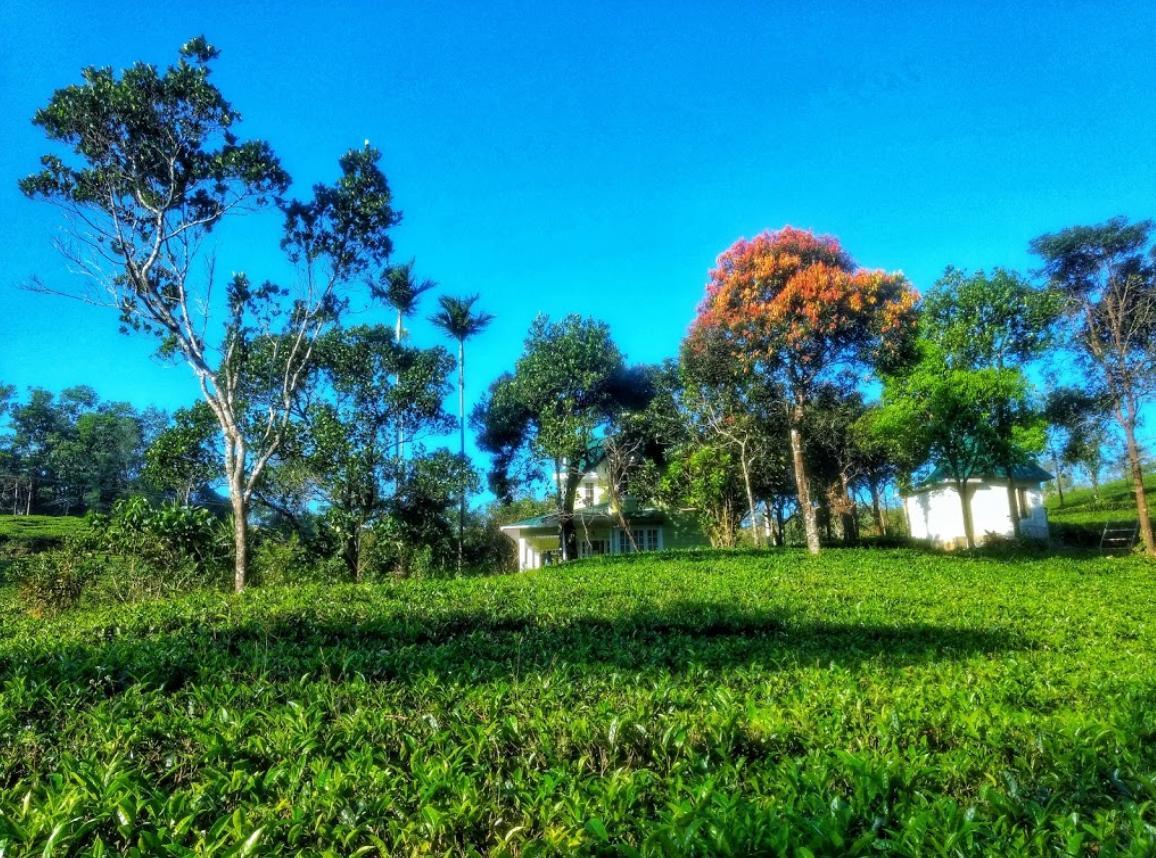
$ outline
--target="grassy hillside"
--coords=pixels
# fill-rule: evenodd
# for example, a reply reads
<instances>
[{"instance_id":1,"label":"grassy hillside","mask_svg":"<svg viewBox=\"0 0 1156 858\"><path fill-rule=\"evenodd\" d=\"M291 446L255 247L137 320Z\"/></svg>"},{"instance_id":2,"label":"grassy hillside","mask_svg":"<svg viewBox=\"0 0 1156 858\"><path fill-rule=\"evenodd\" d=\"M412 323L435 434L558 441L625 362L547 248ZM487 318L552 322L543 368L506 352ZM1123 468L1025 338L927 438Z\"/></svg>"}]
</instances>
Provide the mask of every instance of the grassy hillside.
<instances>
[{"instance_id":1,"label":"grassy hillside","mask_svg":"<svg viewBox=\"0 0 1156 858\"><path fill-rule=\"evenodd\" d=\"M32 515L26 516L0 515L0 541L60 540L75 533L84 528L84 518L75 516L60 516Z\"/></svg>"},{"instance_id":2,"label":"grassy hillside","mask_svg":"<svg viewBox=\"0 0 1156 858\"><path fill-rule=\"evenodd\" d=\"M861 550L759 555L715 554L621 558L498 578L196 595L179 601L33 621L9 605L0 610L0 837L9 854L122 851L148 855L237 850L253 854L570 853L748 854L754 851L830 854L1152 854L1156 841L1156 571L1139 558L1000 560Z\"/></svg>"},{"instance_id":3,"label":"grassy hillside","mask_svg":"<svg viewBox=\"0 0 1156 858\"><path fill-rule=\"evenodd\" d=\"M1058 495L1052 494L1047 500L1048 514L1054 536L1070 544L1092 547L1099 546L1105 523L1124 523L1137 521L1135 498L1130 481L1118 480L1101 485L1098 497L1090 487L1081 487L1065 492L1064 504L1060 507ZM1148 474L1145 479L1146 493L1154 524L1156 524L1156 474Z\"/></svg>"},{"instance_id":4,"label":"grassy hillside","mask_svg":"<svg viewBox=\"0 0 1156 858\"><path fill-rule=\"evenodd\" d=\"M86 527L84 518L73 516L56 516L36 515L22 516L0 515L0 584L3 580L7 567L13 558L26 553L57 547L70 536L80 533Z\"/></svg>"}]
</instances>

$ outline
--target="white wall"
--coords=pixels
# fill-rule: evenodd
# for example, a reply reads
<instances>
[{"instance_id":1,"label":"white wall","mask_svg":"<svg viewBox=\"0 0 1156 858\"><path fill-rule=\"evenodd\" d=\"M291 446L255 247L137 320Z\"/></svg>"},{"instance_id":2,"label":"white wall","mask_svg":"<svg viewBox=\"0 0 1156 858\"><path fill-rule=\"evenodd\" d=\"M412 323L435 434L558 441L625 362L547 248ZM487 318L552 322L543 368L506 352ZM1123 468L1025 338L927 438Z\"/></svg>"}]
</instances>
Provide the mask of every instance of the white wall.
<instances>
[{"instance_id":1,"label":"white wall","mask_svg":"<svg viewBox=\"0 0 1156 858\"><path fill-rule=\"evenodd\" d=\"M954 486L938 486L904 497L904 504L912 537L942 544L957 542L962 544L965 538L961 505ZM974 481L969 484L974 537L980 542L987 532L1009 537L1014 533L1009 511L1006 485ZM1026 490L1026 505L1021 522L1021 531L1024 536L1036 538L1048 538L1048 528L1041 490L1037 487Z\"/></svg>"}]
</instances>

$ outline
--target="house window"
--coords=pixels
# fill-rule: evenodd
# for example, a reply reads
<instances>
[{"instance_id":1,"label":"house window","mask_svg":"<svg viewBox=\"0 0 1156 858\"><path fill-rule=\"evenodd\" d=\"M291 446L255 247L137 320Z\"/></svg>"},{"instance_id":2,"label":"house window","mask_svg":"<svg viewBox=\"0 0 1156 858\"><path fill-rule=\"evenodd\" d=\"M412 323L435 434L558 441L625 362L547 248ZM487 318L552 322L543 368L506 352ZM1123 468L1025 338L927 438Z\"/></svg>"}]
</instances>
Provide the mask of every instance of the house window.
<instances>
[{"instance_id":1,"label":"house window","mask_svg":"<svg viewBox=\"0 0 1156 858\"><path fill-rule=\"evenodd\" d=\"M634 551L656 551L659 547L659 528L632 528L629 532L622 530L617 531L617 545L618 553L630 553ZM633 546L630 538L633 537Z\"/></svg>"},{"instance_id":2,"label":"house window","mask_svg":"<svg viewBox=\"0 0 1156 858\"><path fill-rule=\"evenodd\" d=\"M594 485L588 482L583 485L583 491L584 505L589 507L594 505Z\"/></svg>"}]
</instances>

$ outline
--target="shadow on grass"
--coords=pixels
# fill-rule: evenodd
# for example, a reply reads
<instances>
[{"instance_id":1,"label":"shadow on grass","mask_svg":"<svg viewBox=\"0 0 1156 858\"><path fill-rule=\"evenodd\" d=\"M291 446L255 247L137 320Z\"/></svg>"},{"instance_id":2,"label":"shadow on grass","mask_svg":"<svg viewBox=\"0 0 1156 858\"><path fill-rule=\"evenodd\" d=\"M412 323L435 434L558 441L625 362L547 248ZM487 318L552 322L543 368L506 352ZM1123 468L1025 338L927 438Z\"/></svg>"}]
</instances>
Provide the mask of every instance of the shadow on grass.
<instances>
[{"instance_id":1,"label":"shadow on grass","mask_svg":"<svg viewBox=\"0 0 1156 858\"><path fill-rule=\"evenodd\" d=\"M769 611L749 611L713 603L681 602L658 609L644 609L610 618L590 616L552 618L488 613L452 612L423 616L393 614L352 622L333 622L306 612L258 618L231 625L187 625L147 637L121 637L91 645L44 646L15 660L0 661L0 681L20 674L41 681L92 689L106 697L138 683L170 692L187 685L262 678L267 681L293 681L301 678L339 680L360 676L371 681L407 683L433 675L444 681L489 682L560 670L577 674L615 670L646 674L676 674L686 671L721 671L751 667L774 670L810 665L851 667L868 660L893 667L1029 648L1031 642L1012 633L928 625L812 623Z\"/></svg>"}]
</instances>

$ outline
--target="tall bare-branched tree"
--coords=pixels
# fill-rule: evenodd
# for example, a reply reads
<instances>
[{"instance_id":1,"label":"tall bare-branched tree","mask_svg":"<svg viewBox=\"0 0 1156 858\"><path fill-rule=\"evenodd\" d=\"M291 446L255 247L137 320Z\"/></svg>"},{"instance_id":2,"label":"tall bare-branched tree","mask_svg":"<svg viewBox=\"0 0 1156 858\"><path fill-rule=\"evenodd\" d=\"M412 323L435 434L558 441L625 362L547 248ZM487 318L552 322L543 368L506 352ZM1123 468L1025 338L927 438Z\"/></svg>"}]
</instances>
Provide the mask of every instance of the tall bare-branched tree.
<instances>
[{"instance_id":1,"label":"tall bare-branched tree","mask_svg":"<svg viewBox=\"0 0 1156 858\"><path fill-rule=\"evenodd\" d=\"M1073 227L1036 238L1030 248L1044 260L1043 272L1065 298L1069 338L1081 360L1092 392L1106 399L1124 437L1128 465L1134 491L1140 533L1146 554L1156 557L1156 546L1145 491L1141 449L1137 436L1142 410L1156 396L1156 247L1149 247L1153 221L1130 222L1119 216L1099 225Z\"/></svg>"},{"instance_id":2,"label":"tall bare-branched tree","mask_svg":"<svg viewBox=\"0 0 1156 858\"><path fill-rule=\"evenodd\" d=\"M85 68L82 83L58 90L33 119L50 140L71 151L41 157L42 169L20 182L24 194L59 205L69 216L71 240L59 247L87 278L85 286L39 287L117 310L123 329L155 334L161 355L181 358L190 366L223 435L223 468L233 510L235 555L234 586L244 588L248 566L248 518L250 501L263 471L282 445L296 398L311 368L315 339L336 322L347 303L346 287L373 265L384 264L393 247L388 232L399 220L377 152L367 145L340 158L340 177L333 185L317 185L308 201L282 201L291 181L267 142L238 140L233 129L240 116L210 79L210 65L219 52L200 36L183 45L178 63L163 70L140 62L118 75L108 68ZM279 204L286 217L281 245L299 272L293 287L251 282L245 274L234 274L225 288L223 319L212 325L219 303L214 297L211 263L202 268L204 240L229 214Z\"/></svg>"}]
</instances>

